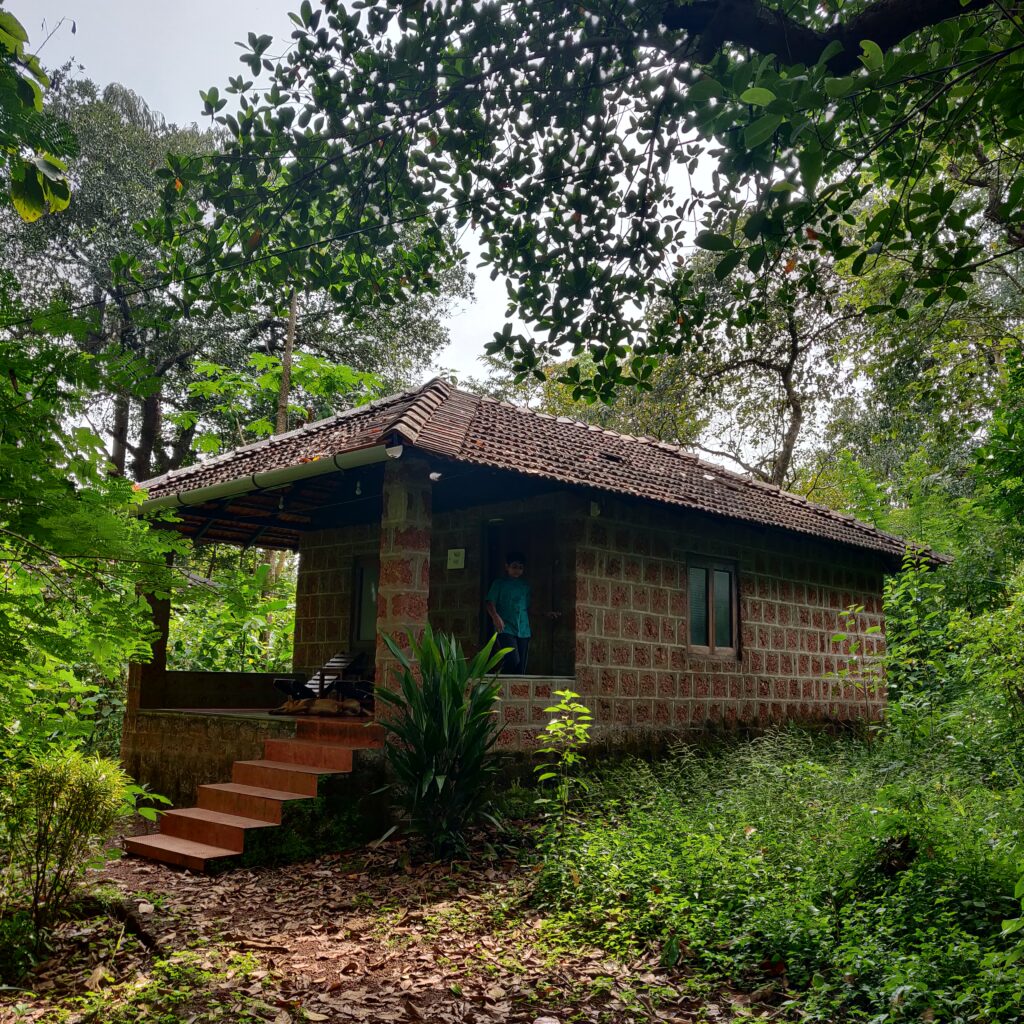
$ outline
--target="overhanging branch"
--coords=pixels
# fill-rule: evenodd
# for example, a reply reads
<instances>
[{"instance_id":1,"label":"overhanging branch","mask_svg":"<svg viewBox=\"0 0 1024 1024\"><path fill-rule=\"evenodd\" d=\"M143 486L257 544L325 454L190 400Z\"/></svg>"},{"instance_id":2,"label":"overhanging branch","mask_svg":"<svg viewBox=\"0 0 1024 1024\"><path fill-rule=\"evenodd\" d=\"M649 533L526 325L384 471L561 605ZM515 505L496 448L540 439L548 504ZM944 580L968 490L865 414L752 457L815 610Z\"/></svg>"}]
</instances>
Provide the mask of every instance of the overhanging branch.
<instances>
[{"instance_id":1,"label":"overhanging branch","mask_svg":"<svg viewBox=\"0 0 1024 1024\"><path fill-rule=\"evenodd\" d=\"M709 60L723 43L745 46L760 54L773 54L787 63L816 64L824 50L837 40L844 48L829 60L829 66L835 73L847 73L859 67L860 41L870 39L885 51L915 32L974 11L996 6L996 0L971 0L966 5L959 0L877 0L847 22L840 22L828 31L818 31L796 21L782 11L755 0L700 0L666 5L661 16L661 24L670 31L681 31L699 39L698 52L702 59Z\"/></svg>"}]
</instances>

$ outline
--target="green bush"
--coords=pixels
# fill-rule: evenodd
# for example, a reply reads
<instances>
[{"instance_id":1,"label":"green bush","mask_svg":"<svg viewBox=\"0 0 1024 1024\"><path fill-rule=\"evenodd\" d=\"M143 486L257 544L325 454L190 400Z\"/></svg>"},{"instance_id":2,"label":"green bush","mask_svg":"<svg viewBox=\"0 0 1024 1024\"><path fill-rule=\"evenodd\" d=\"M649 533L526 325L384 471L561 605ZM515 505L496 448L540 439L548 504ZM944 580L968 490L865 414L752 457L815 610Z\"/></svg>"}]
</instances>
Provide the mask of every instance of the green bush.
<instances>
[{"instance_id":1,"label":"green bush","mask_svg":"<svg viewBox=\"0 0 1024 1024\"><path fill-rule=\"evenodd\" d=\"M624 954L653 946L668 965L685 957L709 974L741 986L774 989L778 999L790 992L807 1020L942 1021L999 1021L1019 1018L1024 978L1006 968L1000 921L1013 913L1024 793L992 785L992 775L971 775L973 761L951 744L934 750L885 735L872 744L853 738L827 739L784 730L707 755L683 746L662 763L630 763L594 780L587 817L578 815L565 831L558 862L544 865L538 892L570 935Z\"/></svg>"},{"instance_id":2,"label":"green bush","mask_svg":"<svg viewBox=\"0 0 1024 1024\"><path fill-rule=\"evenodd\" d=\"M584 750L589 741L593 718L588 708L577 700L580 695L570 690L557 690L554 695L559 698L558 703L545 709L545 713L552 715L538 738L538 754L546 760L534 767L537 780L542 788L536 802L545 819L540 832L542 849L555 853L564 836L570 805L575 795L586 792L588 782L581 776L585 759Z\"/></svg>"},{"instance_id":3,"label":"green bush","mask_svg":"<svg viewBox=\"0 0 1024 1024\"><path fill-rule=\"evenodd\" d=\"M119 817L132 810L135 790L117 764L100 758L88 757L73 749L63 749L32 757L24 771L9 773L3 781L2 845L5 852L3 890L0 894L0 919L10 921L26 909L31 919L36 945L69 902L76 879L110 839Z\"/></svg>"},{"instance_id":4,"label":"green bush","mask_svg":"<svg viewBox=\"0 0 1024 1024\"><path fill-rule=\"evenodd\" d=\"M414 829L429 840L437 853L448 853L464 848L463 831L485 813L490 800L490 784L497 766L492 752L502 728L495 706L501 688L495 674L504 652L494 652L493 637L473 659L468 661L455 637L434 633L427 625L420 641L409 635L411 661L390 636L384 639L403 669L399 693L377 688L376 699L392 709L379 718L380 724L390 733L387 755L400 784L400 799Z\"/></svg>"}]
</instances>

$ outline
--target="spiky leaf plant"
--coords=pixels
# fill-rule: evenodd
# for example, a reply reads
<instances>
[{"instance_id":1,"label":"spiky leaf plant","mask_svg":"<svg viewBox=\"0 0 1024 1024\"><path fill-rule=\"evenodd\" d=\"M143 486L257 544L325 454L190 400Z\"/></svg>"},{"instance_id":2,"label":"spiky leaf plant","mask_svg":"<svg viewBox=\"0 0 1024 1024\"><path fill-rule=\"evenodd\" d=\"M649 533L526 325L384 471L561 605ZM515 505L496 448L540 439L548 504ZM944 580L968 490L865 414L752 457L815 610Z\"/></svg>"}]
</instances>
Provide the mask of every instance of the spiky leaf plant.
<instances>
[{"instance_id":1,"label":"spiky leaf plant","mask_svg":"<svg viewBox=\"0 0 1024 1024\"><path fill-rule=\"evenodd\" d=\"M496 673L505 651L494 651L494 637L470 660L454 636L433 632L428 624L420 641L410 634L408 656L390 636L383 638L402 668L399 691L377 688L376 697L392 709L379 720L389 734L388 757L400 784L401 801L413 828L424 836L440 855L457 852L465 848L465 829L485 816L490 798L490 783L496 770L494 751L502 726L495 706L501 689Z\"/></svg>"}]
</instances>

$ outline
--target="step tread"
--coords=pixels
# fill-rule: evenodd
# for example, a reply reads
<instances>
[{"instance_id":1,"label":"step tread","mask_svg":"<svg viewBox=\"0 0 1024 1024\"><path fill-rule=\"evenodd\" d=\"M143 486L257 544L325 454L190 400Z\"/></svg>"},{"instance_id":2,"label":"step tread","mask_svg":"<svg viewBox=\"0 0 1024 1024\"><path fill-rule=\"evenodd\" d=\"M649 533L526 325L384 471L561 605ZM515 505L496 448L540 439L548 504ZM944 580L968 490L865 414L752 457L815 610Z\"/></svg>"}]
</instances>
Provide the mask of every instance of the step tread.
<instances>
[{"instance_id":1,"label":"step tread","mask_svg":"<svg viewBox=\"0 0 1024 1024\"><path fill-rule=\"evenodd\" d=\"M239 794L281 801L315 799L310 796L289 791L273 789L232 782L221 783L203 784L200 789L237 793Z\"/></svg>"},{"instance_id":2,"label":"step tread","mask_svg":"<svg viewBox=\"0 0 1024 1024\"><path fill-rule=\"evenodd\" d=\"M261 819L257 819L199 807L190 807L188 808L179 808L166 812L162 817L186 817L199 820L210 821L225 825L231 825L243 828L275 827L274 823Z\"/></svg>"},{"instance_id":3,"label":"step tread","mask_svg":"<svg viewBox=\"0 0 1024 1024\"><path fill-rule=\"evenodd\" d=\"M225 857L238 856L238 851L164 834L125 837L126 848L131 852L143 852L136 848L142 847L148 855L149 851L166 851L206 860L210 860Z\"/></svg>"},{"instance_id":4,"label":"step tread","mask_svg":"<svg viewBox=\"0 0 1024 1024\"><path fill-rule=\"evenodd\" d=\"M305 774L347 774L339 769L305 765L297 763L267 759L257 759L233 762L237 765L242 764L284 770L293 771Z\"/></svg>"},{"instance_id":5,"label":"step tread","mask_svg":"<svg viewBox=\"0 0 1024 1024\"><path fill-rule=\"evenodd\" d=\"M333 742L329 740L274 737L268 738L266 742L270 742L277 746L284 745L289 748L294 747L311 750L316 749L324 749L330 751L341 751L352 752L356 750L366 748L353 748L349 742Z\"/></svg>"}]
</instances>

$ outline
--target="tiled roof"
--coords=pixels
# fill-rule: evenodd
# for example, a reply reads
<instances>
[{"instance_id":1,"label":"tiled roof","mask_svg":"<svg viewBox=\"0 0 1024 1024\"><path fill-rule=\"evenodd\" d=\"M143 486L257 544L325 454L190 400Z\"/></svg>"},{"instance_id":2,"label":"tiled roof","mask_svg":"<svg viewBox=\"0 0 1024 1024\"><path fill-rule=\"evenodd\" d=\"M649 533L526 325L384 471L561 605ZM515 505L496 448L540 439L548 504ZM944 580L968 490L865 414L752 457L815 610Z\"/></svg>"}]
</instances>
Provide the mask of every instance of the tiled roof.
<instances>
[{"instance_id":1,"label":"tiled roof","mask_svg":"<svg viewBox=\"0 0 1024 1024\"><path fill-rule=\"evenodd\" d=\"M237 448L189 467L174 470L139 484L152 499L178 492L186 492L266 472L378 445L393 429L395 423L409 430L420 420L429 403L425 392L435 381L423 387L400 393L272 437Z\"/></svg>"},{"instance_id":2,"label":"tiled roof","mask_svg":"<svg viewBox=\"0 0 1024 1024\"><path fill-rule=\"evenodd\" d=\"M437 378L423 386L225 454L195 466L169 473L143 484L150 499L199 488L396 440L419 450L456 461L549 479L569 485L629 496L803 534L900 558L908 547L902 539L773 486L747 478L700 459L677 446L613 432L561 417L554 417L457 390Z\"/></svg>"}]
</instances>

